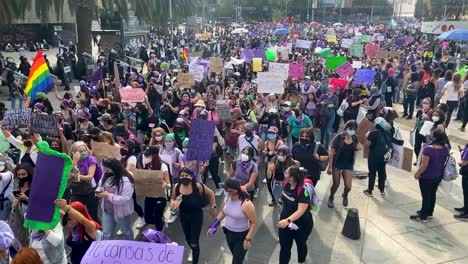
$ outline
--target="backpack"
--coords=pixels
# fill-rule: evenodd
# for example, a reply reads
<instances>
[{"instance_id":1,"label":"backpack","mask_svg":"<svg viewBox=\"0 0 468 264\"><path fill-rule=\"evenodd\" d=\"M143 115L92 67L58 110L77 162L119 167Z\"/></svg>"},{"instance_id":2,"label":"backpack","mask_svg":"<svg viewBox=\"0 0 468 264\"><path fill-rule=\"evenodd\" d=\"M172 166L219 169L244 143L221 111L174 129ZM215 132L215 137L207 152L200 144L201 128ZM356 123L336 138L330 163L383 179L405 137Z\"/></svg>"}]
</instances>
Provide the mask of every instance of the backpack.
<instances>
[{"instance_id":1,"label":"backpack","mask_svg":"<svg viewBox=\"0 0 468 264\"><path fill-rule=\"evenodd\" d=\"M384 140L385 148L384 161L387 162L391 160L393 156L393 149L392 140L388 140L388 136L387 136L384 131Z\"/></svg>"},{"instance_id":2,"label":"backpack","mask_svg":"<svg viewBox=\"0 0 468 264\"><path fill-rule=\"evenodd\" d=\"M312 180L305 178L304 180L304 184L299 185L297 189L296 196L299 198L304 188L305 189L305 193L304 191L305 196L309 198L309 210L311 210L315 212L317 212L319 203L319 199L314 187L313 184ZM286 183L287 182L283 182L283 188Z\"/></svg>"},{"instance_id":3,"label":"backpack","mask_svg":"<svg viewBox=\"0 0 468 264\"><path fill-rule=\"evenodd\" d=\"M457 165L456 161L453 156L449 153L446 161L445 162L443 176L443 180L449 182L455 180L458 176Z\"/></svg>"}]
</instances>

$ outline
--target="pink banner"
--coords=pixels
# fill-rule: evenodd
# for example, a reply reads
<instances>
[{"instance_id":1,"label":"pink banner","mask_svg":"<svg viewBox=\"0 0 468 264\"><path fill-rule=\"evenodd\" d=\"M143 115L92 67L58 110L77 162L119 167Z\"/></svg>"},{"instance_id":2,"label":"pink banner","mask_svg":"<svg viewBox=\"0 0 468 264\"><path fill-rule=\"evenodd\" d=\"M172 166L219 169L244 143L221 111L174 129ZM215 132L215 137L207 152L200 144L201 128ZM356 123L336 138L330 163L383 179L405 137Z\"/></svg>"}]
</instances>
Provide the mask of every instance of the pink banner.
<instances>
[{"instance_id":1,"label":"pink banner","mask_svg":"<svg viewBox=\"0 0 468 264\"><path fill-rule=\"evenodd\" d=\"M341 78L346 78L348 75L353 74L354 70L352 65L348 62L346 62L346 63L338 67L335 71Z\"/></svg>"},{"instance_id":2,"label":"pink banner","mask_svg":"<svg viewBox=\"0 0 468 264\"><path fill-rule=\"evenodd\" d=\"M125 103L129 103L144 102L145 100L145 93L143 89L139 88L123 88L119 90L119 91L121 98L121 102Z\"/></svg>"},{"instance_id":3,"label":"pink banner","mask_svg":"<svg viewBox=\"0 0 468 264\"><path fill-rule=\"evenodd\" d=\"M369 57L375 57L380 50L380 44L367 44L365 47L366 55Z\"/></svg>"},{"instance_id":4,"label":"pink banner","mask_svg":"<svg viewBox=\"0 0 468 264\"><path fill-rule=\"evenodd\" d=\"M303 78L304 74L304 66L301 62L300 64L296 63L290 63L289 66L289 75L291 78L291 79L295 80Z\"/></svg>"}]
</instances>

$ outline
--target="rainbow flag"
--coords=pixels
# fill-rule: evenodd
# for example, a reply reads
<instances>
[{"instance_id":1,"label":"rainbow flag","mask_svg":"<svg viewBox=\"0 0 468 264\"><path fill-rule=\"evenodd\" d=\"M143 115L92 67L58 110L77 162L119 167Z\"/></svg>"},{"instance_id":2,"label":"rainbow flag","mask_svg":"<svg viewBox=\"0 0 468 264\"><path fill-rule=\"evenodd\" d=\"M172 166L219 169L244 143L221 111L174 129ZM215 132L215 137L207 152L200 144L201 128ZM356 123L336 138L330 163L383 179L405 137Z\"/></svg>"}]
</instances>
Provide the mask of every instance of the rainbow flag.
<instances>
[{"instance_id":1,"label":"rainbow flag","mask_svg":"<svg viewBox=\"0 0 468 264\"><path fill-rule=\"evenodd\" d=\"M32 65L24 91L33 101L37 93L42 92L47 93L52 90L54 86L54 82L51 74L44 58L41 50L38 51Z\"/></svg>"}]
</instances>

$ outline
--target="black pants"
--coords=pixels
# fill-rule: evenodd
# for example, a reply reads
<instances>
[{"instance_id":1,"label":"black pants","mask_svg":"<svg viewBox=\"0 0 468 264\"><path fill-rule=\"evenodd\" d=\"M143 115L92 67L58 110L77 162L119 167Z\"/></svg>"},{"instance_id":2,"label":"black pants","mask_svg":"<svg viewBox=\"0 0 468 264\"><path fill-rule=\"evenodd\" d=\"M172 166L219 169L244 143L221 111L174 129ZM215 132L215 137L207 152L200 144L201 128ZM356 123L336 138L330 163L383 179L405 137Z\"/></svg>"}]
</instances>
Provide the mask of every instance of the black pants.
<instances>
[{"instance_id":1,"label":"black pants","mask_svg":"<svg viewBox=\"0 0 468 264\"><path fill-rule=\"evenodd\" d=\"M436 201L436 193L441 180L427 180L421 179L420 178L419 183L422 199L422 206L420 212L420 217L423 219L427 219L427 216L432 216L433 214L434 209Z\"/></svg>"},{"instance_id":2,"label":"black pants","mask_svg":"<svg viewBox=\"0 0 468 264\"><path fill-rule=\"evenodd\" d=\"M156 228L158 231L162 231L164 226L163 216L165 207L166 207L167 202L166 198L157 197L159 198L157 198L147 197L145 198L144 211L144 216L146 224L154 224Z\"/></svg>"},{"instance_id":3,"label":"black pants","mask_svg":"<svg viewBox=\"0 0 468 264\"><path fill-rule=\"evenodd\" d=\"M426 143L426 137L420 134L419 131L416 131L415 134L415 140L414 151L416 155L416 157L418 157L420 153L421 149L423 143Z\"/></svg>"},{"instance_id":4,"label":"black pants","mask_svg":"<svg viewBox=\"0 0 468 264\"><path fill-rule=\"evenodd\" d=\"M458 107L458 101L447 101L448 110L446 120L446 126L447 128L450 123L453 111Z\"/></svg>"},{"instance_id":5,"label":"black pants","mask_svg":"<svg viewBox=\"0 0 468 264\"><path fill-rule=\"evenodd\" d=\"M464 200L464 210L465 214L468 214L468 175L464 176L462 176L462 185Z\"/></svg>"},{"instance_id":6,"label":"black pants","mask_svg":"<svg viewBox=\"0 0 468 264\"><path fill-rule=\"evenodd\" d=\"M185 212L181 210L180 213L180 220L183 231L187 242L192 250L193 261L192 262L193 264L197 264L199 259L200 252L200 248L199 241L201 231L203 224L203 211L195 212Z\"/></svg>"},{"instance_id":7,"label":"black pants","mask_svg":"<svg viewBox=\"0 0 468 264\"><path fill-rule=\"evenodd\" d=\"M387 107L393 107L393 93L385 93L385 103Z\"/></svg>"},{"instance_id":8,"label":"black pants","mask_svg":"<svg viewBox=\"0 0 468 264\"><path fill-rule=\"evenodd\" d=\"M368 160L369 177L368 184L368 189L371 193L373 191L375 183L375 179L378 172L378 187L381 192L383 192L385 187L386 175L386 162L384 161L380 161Z\"/></svg>"},{"instance_id":9,"label":"black pants","mask_svg":"<svg viewBox=\"0 0 468 264\"><path fill-rule=\"evenodd\" d=\"M211 157L209 161L209 163L208 170L205 170L204 174L204 178L203 182L206 183L207 175L208 177L208 172L210 173L214 182L216 188L218 189L220 188L219 184L221 181L219 174L219 157Z\"/></svg>"},{"instance_id":10,"label":"black pants","mask_svg":"<svg viewBox=\"0 0 468 264\"><path fill-rule=\"evenodd\" d=\"M287 227L279 229L280 251L280 259L279 264L288 264L290 260L291 256L291 250L294 240L296 243L298 259L298 262L303 263L305 262L308 250L307 245L307 241L309 236L312 231L313 225L313 221L309 221L311 222L306 226L300 225L298 230L292 230Z\"/></svg>"},{"instance_id":11,"label":"black pants","mask_svg":"<svg viewBox=\"0 0 468 264\"><path fill-rule=\"evenodd\" d=\"M276 202L273 194L273 188L272 190L273 185L273 181L274 177L273 175L270 179L267 177L266 176L267 183L267 187L271 197L273 203L275 203Z\"/></svg>"},{"instance_id":12,"label":"black pants","mask_svg":"<svg viewBox=\"0 0 468 264\"><path fill-rule=\"evenodd\" d=\"M413 115L414 110L415 106L415 102L416 98L414 95L408 95L410 94L406 95L405 95L403 103L404 113L404 115L406 115L410 117L414 116Z\"/></svg>"},{"instance_id":13,"label":"black pants","mask_svg":"<svg viewBox=\"0 0 468 264\"><path fill-rule=\"evenodd\" d=\"M247 236L248 232L248 230L243 232L235 232L231 231L226 228L222 228L226 236L226 240L231 252L233 257L232 264L242 264L244 259L247 252L247 250L244 250L243 244L246 236Z\"/></svg>"},{"instance_id":14,"label":"black pants","mask_svg":"<svg viewBox=\"0 0 468 264\"><path fill-rule=\"evenodd\" d=\"M465 96L466 100L465 98L465 104L463 110L462 109L461 107L459 111L463 111L463 117L462 119L463 121L462 128L465 128L468 122L468 101L467 96Z\"/></svg>"},{"instance_id":15,"label":"black pants","mask_svg":"<svg viewBox=\"0 0 468 264\"><path fill-rule=\"evenodd\" d=\"M137 213L138 217L144 217L144 212L141 206L137 203L136 194L134 191L132 196L133 200L134 206L134 211Z\"/></svg>"}]
</instances>

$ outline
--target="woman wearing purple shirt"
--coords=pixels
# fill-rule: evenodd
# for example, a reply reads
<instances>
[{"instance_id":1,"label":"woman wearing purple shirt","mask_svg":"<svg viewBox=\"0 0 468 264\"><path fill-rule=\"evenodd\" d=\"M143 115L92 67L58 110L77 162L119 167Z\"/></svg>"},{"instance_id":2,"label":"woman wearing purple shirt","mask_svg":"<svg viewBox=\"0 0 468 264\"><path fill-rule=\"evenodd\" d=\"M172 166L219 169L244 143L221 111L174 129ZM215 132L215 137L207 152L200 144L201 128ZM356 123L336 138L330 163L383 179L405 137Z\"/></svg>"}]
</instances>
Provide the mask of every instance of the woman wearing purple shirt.
<instances>
[{"instance_id":1,"label":"woman wearing purple shirt","mask_svg":"<svg viewBox=\"0 0 468 264\"><path fill-rule=\"evenodd\" d=\"M428 219L432 218L436 200L436 195L437 189L442 179L444 171L445 163L449 154L449 149L447 148L448 142L447 135L442 131L437 129L432 132L431 137L432 141L422 149L422 158L417 171L414 176L415 180L419 180L419 184L422 198L422 205L421 210L417 211L417 214L410 216L410 219L419 222L426 223Z\"/></svg>"}]
</instances>

